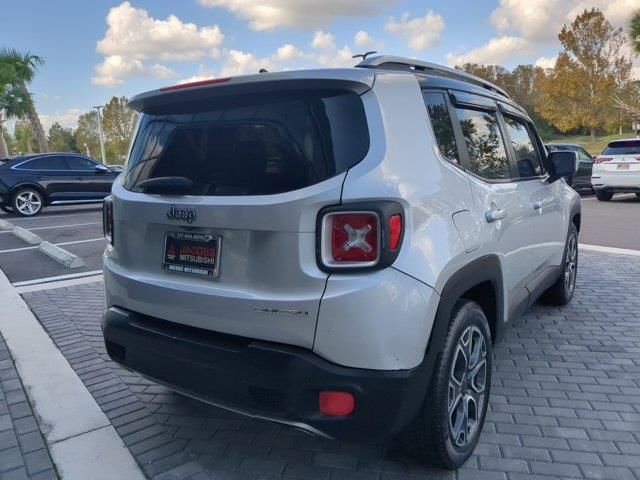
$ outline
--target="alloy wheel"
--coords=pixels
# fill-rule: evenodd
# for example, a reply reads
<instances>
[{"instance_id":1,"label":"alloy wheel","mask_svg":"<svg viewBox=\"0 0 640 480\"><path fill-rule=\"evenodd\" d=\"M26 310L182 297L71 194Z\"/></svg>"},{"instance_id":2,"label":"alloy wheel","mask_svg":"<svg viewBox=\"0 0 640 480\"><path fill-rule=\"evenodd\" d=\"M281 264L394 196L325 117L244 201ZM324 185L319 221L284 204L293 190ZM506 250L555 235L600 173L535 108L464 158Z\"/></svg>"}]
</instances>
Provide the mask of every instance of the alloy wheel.
<instances>
[{"instance_id":1,"label":"alloy wheel","mask_svg":"<svg viewBox=\"0 0 640 480\"><path fill-rule=\"evenodd\" d=\"M577 240L575 235L571 235L568 241L564 272L564 281L567 292L572 292L575 286L576 275L577 271Z\"/></svg>"},{"instance_id":2,"label":"alloy wheel","mask_svg":"<svg viewBox=\"0 0 640 480\"><path fill-rule=\"evenodd\" d=\"M465 447L473 438L479 428L485 406L485 398L487 375L487 351L485 339L480 330L474 326L469 326L464 331L457 343L450 371L448 393L448 405L449 430L454 445L459 448Z\"/></svg>"},{"instance_id":3,"label":"alloy wheel","mask_svg":"<svg viewBox=\"0 0 640 480\"><path fill-rule=\"evenodd\" d=\"M39 212L42 207L42 200L40 196L35 192L31 191L24 191L19 194L16 198L15 206L21 214L29 216L34 215Z\"/></svg>"}]
</instances>

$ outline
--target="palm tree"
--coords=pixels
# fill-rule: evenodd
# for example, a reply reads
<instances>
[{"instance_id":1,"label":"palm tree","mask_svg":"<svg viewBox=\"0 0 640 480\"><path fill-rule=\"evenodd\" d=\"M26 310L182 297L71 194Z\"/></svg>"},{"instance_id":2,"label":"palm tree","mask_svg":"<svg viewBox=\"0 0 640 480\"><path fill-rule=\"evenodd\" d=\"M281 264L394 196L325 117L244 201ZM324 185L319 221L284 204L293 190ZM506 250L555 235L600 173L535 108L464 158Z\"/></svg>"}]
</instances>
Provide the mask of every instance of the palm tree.
<instances>
[{"instance_id":1,"label":"palm tree","mask_svg":"<svg viewBox=\"0 0 640 480\"><path fill-rule=\"evenodd\" d=\"M12 68L15 74L15 83L23 99L28 98L28 100L23 106L24 112L32 126L40 151L44 152L48 151L48 146L46 136L27 87L27 86L33 79L39 68L44 65L44 58L33 54L29 51L22 53L15 49L3 48L0 52L0 65L4 65L7 68Z\"/></svg>"},{"instance_id":2,"label":"palm tree","mask_svg":"<svg viewBox=\"0 0 640 480\"><path fill-rule=\"evenodd\" d=\"M640 9L636 9L633 13L629 24L628 31L629 38L633 49L635 53L640 55Z\"/></svg>"}]
</instances>

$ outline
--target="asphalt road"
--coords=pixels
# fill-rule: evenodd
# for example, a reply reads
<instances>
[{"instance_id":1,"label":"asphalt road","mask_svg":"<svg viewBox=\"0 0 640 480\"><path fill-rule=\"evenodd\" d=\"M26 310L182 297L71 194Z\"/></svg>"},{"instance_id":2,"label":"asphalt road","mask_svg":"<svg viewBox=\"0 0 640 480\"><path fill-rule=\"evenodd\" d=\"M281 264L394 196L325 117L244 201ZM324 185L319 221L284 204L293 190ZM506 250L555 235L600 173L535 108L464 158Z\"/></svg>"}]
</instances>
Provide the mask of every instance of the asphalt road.
<instances>
[{"instance_id":1,"label":"asphalt road","mask_svg":"<svg viewBox=\"0 0 640 480\"><path fill-rule=\"evenodd\" d=\"M582 197L582 224L579 243L628 249L640 250L640 199L633 194L629 195L614 195L612 200L608 202L600 202L594 196Z\"/></svg>"}]
</instances>

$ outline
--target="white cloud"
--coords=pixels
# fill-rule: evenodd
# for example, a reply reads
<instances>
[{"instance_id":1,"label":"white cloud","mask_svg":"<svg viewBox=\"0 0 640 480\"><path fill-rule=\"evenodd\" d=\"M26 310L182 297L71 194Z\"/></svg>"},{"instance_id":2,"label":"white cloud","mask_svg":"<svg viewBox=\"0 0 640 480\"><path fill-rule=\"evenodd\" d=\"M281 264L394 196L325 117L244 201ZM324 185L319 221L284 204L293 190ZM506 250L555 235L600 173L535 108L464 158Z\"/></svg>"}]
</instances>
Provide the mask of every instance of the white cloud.
<instances>
[{"instance_id":1,"label":"white cloud","mask_svg":"<svg viewBox=\"0 0 640 480\"><path fill-rule=\"evenodd\" d=\"M200 4L210 7L223 7L235 13L249 22L250 28L254 30L269 30L281 27L320 28L326 26L334 19L340 17L363 17L377 14L384 8L393 4L396 0L256 0L199 0Z\"/></svg>"},{"instance_id":2,"label":"white cloud","mask_svg":"<svg viewBox=\"0 0 640 480\"><path fill-rule=\"evenodd\" d=\"M556 67L555 66L556 61L558 57L557 56L547 57L543 57L545 56L538 58L534 63L535 67L540 67L544 69L548 69Z\"/></svg>"},{"instance_id":3,"label":"white cloud","mask_svg":"<svg viewBox=\"0 0 640 480\"><path fill-rule=\"evenodd\" d=\"M599 8L608 20L618 27L626 27L630 14L636 9L640 8L640 0L500 0L500 5L491 13L491 21L501 34L516 34L530 40L541 42L551 42L555 41L562 25L570 23L581 13L586 9Z\"/></svg>"},{"instance_id":4,"label":"white cloud","mask_svg":"<svg viewBox=\"0 0 640 480\"><path fill-rule=\"evenodd\" d=\"M76 128L78 118L84 111L78 108L69 108L65 110L56 111L51 114L39 114L39 117L45 131L48 132L49 128L56 122L65 128Z\"/></svg>"},{"instance_id":5,"label":"white cloud","mask_svg":"<svg viewBox=\"0 0 640 480\"><path fill-rule=\"evenodd\" d=\"M172 70L158 63L149 64L149 60L193 60L207 57L218 58L224 37L218 25L199 27L192 23L185 23L173 14L163 20L152 18L146 10L134 7L127 1L118 6L110 9L106 18L107 28L104 38L97 42L97 51L105 56L102 62L95 67L97 75L91 78L92 83L105 86L112 86L124 83L122 77L137 75L167 77L173 74Z\"/></svg>"},{"instance_id":6,"label":"white cloud","mask_svg":"<svg viewBox=\"0 0 640 480\"><path fill-rule=\"evenodd\" d=\"M108 27L104 38L97 42L97 51L105 56L118 55L139 59L151 58L162 60L191 60L209 56L216 58L219 54L219 48L223 42L224 36L217 25L206 27L199 27L192 23L185 23L173 14L163 20L151 18L146 10L133 7L129 2L125 2L118 6L111 8L106 18Z\"/></svg>"},{"instance_id":7,"label":"white cloud","mask_svg":"<svg viewBox=\"0 0 640 480\"><path fill-rule=\"evenodd\" d=\"M111 87L123 84L122 77L134 76L160 77L165 78L175 75L175 72L161 64L145 65L141 60L129 58L119 55L106 56L103 62L95 66L97 75L91 78L91 83L103 86Z\"/></svg>"},{"instance_id":8,"label":"white cloud","mask_svg":"<svg viewBox=\"0 0 640 480\"><path fill-rule=\"evenodd\" d=\"M443 18L439 15L430 10L422 17L417 17L411 18L408 12L404 12L398 21L392 17L385 25L385 30L402 37L406 39L410 48L415 51L421 51L440 43L440 35L445 26Z\"/></svg>"},{"instance_id":9,"label":"white cloud","mask_svg":"<svg viewBox=\"0 0 640 480\"><path fill-rule=\"evenodd\" d=\"M458 54L448 53L446 57L448 65L452 66L459 65L466 63L491 64L497 64L506 59L522 54L530 52L532 45L525 39L520 37L502 36L491 40L483 45L462 54Z\"/></svg>"},{"instance_id":10,"label":"white cloud","mask_svg":"<svg viewBox=\"0 0 640 480\"><path fill-rule=\"evenodd\" d=\"M334 35L326 32L320 31L315 31L313 39L311 45L314 49L328 49L335 48L336 44Z\"/></svg>"},{"instance_id":11,"label":"white cloud","mask_svg":"<svg viewBox=\"0 0 640 480\"><path fill-rule=\"evenodd\" d=\"M379 49L384 47L384 43L372 37L367 31L359 30L354 37L354 45L358 47L366 48Z\"/></svg>"}]
</instances>

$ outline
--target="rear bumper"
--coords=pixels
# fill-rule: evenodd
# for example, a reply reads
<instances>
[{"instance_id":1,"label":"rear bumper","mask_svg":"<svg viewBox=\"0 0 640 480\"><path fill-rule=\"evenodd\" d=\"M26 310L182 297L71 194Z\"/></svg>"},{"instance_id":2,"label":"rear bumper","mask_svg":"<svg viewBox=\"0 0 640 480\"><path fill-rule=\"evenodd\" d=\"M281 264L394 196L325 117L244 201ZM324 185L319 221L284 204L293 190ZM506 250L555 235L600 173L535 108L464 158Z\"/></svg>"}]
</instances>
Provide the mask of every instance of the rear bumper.
<instances>
[{"instance_id":1,"label":"rear bumper","mask_svg":"<svg viewBox=\"0 0 640 480\"><path fill-rule=\"evenodd\" d=\"M118 363L175 390L213 404L248 415L290 425L317 435L338 439L369 440L383 439L399 432L414 417L421 405L427 390L433 361L428 354L420 366L410 370L381 371L341 367L326 360L306 349L214 332L165 321L114 307L104 312L103 332L109 356ZM347 417L329 417L319 412L318 395L323 390L349 391L355 398L355 411Z\"/></svg>"},{"instance_id":2,"label":"rear bumper","mask_svg":"<svg viewBox=\"0 0 640 480\"><path fill-rule=\"evenodd\" d=\"M622 186L600 185L594 185L593 187L595 191L600 191L616 193L640 193L640 186Z\"/></svg>"},{"instance_id":3,"label":"rear bumper","mask_svg":"<svg viewBox=\"0 0 640 480\"><path fill-rule=\"evenodd\" d=\"M594 189L600 191L625 192L635 193L640 192L640 173L636 172L616 172L598 171L593 173L591 180Z\"/></svg>"}]
</instances>

